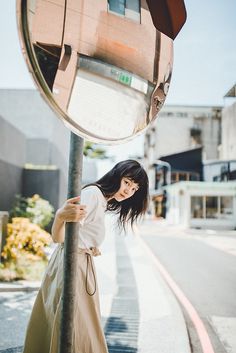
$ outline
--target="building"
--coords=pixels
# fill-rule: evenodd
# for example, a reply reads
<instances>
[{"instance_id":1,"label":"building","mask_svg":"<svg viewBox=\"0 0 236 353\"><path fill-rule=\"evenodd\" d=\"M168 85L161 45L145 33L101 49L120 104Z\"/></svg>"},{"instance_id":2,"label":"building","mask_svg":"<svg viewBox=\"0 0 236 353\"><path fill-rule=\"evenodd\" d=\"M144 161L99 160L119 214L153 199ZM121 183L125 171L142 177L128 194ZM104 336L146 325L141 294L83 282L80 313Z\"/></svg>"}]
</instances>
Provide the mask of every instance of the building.
<instances>
[{"instance_id":1,"label":"building","mask_svg":"<svg viewBox=\"0 0 236 353\"><path fill-rule=\"evenodd\" d=\"M162 156L168 155L179 152L202 146L203 148L203 160L216 159L219 157L218 147L221 141L221 116L222 106L194 106L172 105L165 105L160 112L156 121L146 132L145 151L145 155L146 157L154 154L156 159L158 159Z\"/></svg>"},{"instance_id":2,"label":"building","mask_svg":"<svg viewBox=\"0 0 236 353\"><path fill-rule=\"evenodd\" d=\"M167 156L202 147L202 160L207 160L218 159L219 155L219 146L221 142L221 115L222 107L218 106L193 106L171 105L165 105L159 114L157 119L146 132L144 146L144 163L149 171L149 175L151 182L151 189L155 188L153 164L157 160L164 156Z\"/></svg>"},{"instance_id":3,"label":"building","mask_svg":"<svg viewBox=\"0 0 236 353\"><path fill-rule=\"evenodd\" d=\"M228 141L226 128L234 130L234 105L223 109L222 114L222 107L168 106L163 107L156 122L148 130L145 137L145 159L148 166L151 178L153 207L156 217L165 217L170 224L177 224L186 227L209 228L235 229L235 217L236 213L235 198L236 182L232 181L236 179L236 160L231 153L231 159L222 159L223 152L227 150L230 144L235 144L236 136L230 133ZM221 114L222 116L222 141L221 138Z\"/></svg>"},{"instance_id":4,"label":"building","mask_svg":"<svg viewBox=\"0 0 236 353\"><path fill-rule=\"evenodd\" d=\"M217 181L225 181L236 180L236 159L232 160L221 160L205 161L203 166L204 180L209 182L210 181L214 182Z\"/></svg>"},{"instance_id":5,"label":"building","mask_svg":"<svg viewBox=\"0 0 236 353\"><path fill-rule=\"evenodd\" d=\"M226 229L231 230L236 229L236 182L186 182L182 181L165 187L168 197L168 206L167 219L169 224L178 225L188 228L188 227L214 229Z\"/></svg>"},{"instance_id":6,"label":"building","mask_svg":"<svg viewBox=\"0 0 236 353\"><path fill-rule=\"evenodd\" d=\"M225 98L229 99L233 99L233 103L224 107L222 111L222 130L221 159L226 160L231 160L236 159L236 104L235 100L236 94L236 85L235 85L226 93Z\"/></svg>"},{"instance_id":7,"label":"building","mask_svg":"<svg viewBox=\"0 0 236 353\"><path fill-rule=\"evenodd\" d=\"M203 181L202 148L200 147L162 157L154 163L155 175L154 173L155 182L154 180L155 187L152 193L152 200L154 204L155 214L156 217L166 217L167 208L168 200L168 196L166 193L165 186L182 181Z\"/></svg>"}]
</instances>

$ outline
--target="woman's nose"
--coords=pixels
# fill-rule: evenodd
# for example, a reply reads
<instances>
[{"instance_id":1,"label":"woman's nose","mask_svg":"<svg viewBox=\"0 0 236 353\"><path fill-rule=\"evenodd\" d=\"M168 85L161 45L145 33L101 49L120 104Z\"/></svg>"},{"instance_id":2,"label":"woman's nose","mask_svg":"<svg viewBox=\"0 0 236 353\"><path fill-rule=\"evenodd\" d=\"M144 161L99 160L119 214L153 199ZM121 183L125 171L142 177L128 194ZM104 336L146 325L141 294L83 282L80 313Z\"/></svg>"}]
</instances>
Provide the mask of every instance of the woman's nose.
<instances>
[{"instance_id":1,"label":"woman's nose","mask_svg":"<svg viewBox=\"0 0 236 353\"><path fill-rule=\"evenodd\" d=\"M131 188L127 187L126 186L125 190L124 190L126 195L129 195Z\"/></svg>"}]
</instances>

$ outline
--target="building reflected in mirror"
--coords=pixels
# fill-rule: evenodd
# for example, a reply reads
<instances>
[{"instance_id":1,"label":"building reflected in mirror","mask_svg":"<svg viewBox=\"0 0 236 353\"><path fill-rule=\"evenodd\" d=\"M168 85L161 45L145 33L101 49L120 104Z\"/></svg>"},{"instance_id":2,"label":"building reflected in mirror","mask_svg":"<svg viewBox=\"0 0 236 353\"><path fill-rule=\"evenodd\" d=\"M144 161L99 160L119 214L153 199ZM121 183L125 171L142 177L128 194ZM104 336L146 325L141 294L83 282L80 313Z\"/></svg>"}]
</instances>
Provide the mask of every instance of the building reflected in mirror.
<instances>
[{"instance_id":1,"label":"building reflected in mirror","mask_svg":"<svg viewBox=\"0 0 236 353\"><path fill-rule=\"evenodd\" d=\"M153 120L163 105L168 91L172 68L173 41L169 38L155 29L146 1L133 0L121 1L116 0L102 1L88 0L84 1L72 0L68 1L66 8L61 0L48 1L38 0L30 0L28 6L28 22L31 41L41 72L56 102L69 118L68 122L80 127L81 132L85 134L89 131L94 139L111 140L124 140L143 130L149 122Z\"/></svg>"}]
</instances>

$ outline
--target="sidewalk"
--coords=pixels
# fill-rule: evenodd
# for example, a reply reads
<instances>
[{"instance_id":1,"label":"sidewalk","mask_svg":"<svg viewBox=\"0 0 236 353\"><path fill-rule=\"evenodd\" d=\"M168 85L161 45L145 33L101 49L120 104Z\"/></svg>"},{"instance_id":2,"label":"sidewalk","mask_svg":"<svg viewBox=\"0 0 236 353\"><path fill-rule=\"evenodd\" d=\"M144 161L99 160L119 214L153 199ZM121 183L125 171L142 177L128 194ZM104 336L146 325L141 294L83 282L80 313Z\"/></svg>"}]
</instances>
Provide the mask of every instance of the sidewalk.
<instances>
[{"instance_id":1,"label":"sidewalk","mask_svg":"<svg viewBox=\"0 0 236 353\"><path fill-rule=\"evenodd\" d=\"M103 256L95 258L101 301L101 309L105 333L110 353L190 353L188 337L184 319L181 310L177 301L157 270L152 261L147 255L140 239L138 235L115 235L108 220L106 239L101 249ZM20 282L11 285L0 283L0 291L35 290L39 287L39 283ZM1 350L0 353L21 353L20 347L15 349ZM153 227L153 223L148 222L144 227ZM24 344L19 341L19 345Z\"/></svg>"}]
</instances>

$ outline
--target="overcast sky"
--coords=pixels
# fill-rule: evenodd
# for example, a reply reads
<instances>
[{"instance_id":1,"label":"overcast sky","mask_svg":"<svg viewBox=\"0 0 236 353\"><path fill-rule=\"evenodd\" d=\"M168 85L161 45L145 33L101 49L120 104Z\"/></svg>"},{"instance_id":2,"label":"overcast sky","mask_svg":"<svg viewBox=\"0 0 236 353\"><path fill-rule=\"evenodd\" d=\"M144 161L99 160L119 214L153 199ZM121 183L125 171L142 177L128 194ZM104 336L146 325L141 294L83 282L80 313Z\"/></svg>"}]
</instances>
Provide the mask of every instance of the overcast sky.
<instances>
[{"instance_id":1,"label":"overcast sky","mask_svg":"<svg viewBox=\"0 0 236 353\"><path fill-rule=\"evenodd\" d=\"M174 42L174 68L169 93L166 102L168 104L220 105L224 104L223 96L233 85L236 81L236 0L185 0L188 16L187 21L182 30ZM0 38L1 44L0 67L0 88L33 88L34 85L23 60L19 45L16 27L15 4L15 0L1 0L0 23ZM127 148L124 145L121 149L127 152Z\"/></svg>"}]
</instances>

